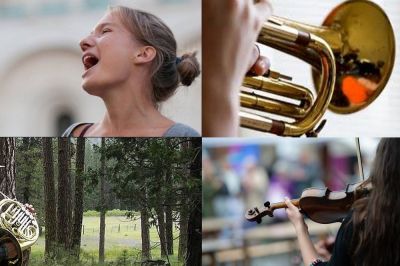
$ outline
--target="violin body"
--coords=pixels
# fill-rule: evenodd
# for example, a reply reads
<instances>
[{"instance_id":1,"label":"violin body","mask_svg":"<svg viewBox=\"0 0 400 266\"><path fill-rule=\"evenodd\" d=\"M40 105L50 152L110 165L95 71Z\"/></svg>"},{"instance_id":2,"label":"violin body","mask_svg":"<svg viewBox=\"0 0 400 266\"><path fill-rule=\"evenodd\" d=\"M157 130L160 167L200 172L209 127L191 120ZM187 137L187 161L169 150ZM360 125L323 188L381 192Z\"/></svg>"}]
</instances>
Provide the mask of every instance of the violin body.
<instances>
[{"instance_id":1,"label":"violin body","mask_svg":"<svg viewBox=\"0 0 400 266\"><path fill-rule=\"evenodd\" d=\"M362 186L363 182L347 185L346 190L342 191L331 191L327 188L322 189L314 188L309 188L304 190L300 198L292 200L291 201L294 205L300 208L300 211L313 221L322 224L327 224L342 221L346 216L350 210L355 198L355 193L369 193L370 187ZM271 204L268 201L264 203L264 207L260 209L256 207L249 210L245 216L247 220L261 222L261 218L267 215L273 218L273 211L282 208L287 208L286 202L282 202Z\"/></svg>"},{"instance_id":2,"label":"violin body","mask_svg":"<svg viewBox=\"0 0 400 266\"><path fill-rule=\"evenodd\" d=\"M354 199L354 193L338 192L331 192L328 188L322 189L311 188L303 191L302 195L299 201L299 205L301 212L305 214L309 218L313 221L319 223L323 224L327 224L341 221L345 218L351 207L353 203Z\"/></svg>"}]
</instances>

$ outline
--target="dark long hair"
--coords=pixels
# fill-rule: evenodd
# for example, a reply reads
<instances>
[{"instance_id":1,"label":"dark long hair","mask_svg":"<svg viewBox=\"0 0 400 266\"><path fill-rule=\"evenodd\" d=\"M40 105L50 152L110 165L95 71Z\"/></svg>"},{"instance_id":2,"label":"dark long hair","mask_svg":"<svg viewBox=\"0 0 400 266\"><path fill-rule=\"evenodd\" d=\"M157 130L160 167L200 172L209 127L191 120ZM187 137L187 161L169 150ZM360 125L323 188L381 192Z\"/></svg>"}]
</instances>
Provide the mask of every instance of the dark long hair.
<instances>
[{"instance_id":1,"label":"dark long hair","mask_svg":"<svg viewBox=\"0 0 400 266\"><path fill-rule=\"evenodd\" d=\"M381 139L377 148L375 160L370 177L367 183L371 183L372 187L372 191L368 197L358 199L353 205L354 211L352 219L354 228L353 243L353 258L356 265L370 266L383 265L400 265L400 139L395 138Z\"/></svg>"}]
</instances>

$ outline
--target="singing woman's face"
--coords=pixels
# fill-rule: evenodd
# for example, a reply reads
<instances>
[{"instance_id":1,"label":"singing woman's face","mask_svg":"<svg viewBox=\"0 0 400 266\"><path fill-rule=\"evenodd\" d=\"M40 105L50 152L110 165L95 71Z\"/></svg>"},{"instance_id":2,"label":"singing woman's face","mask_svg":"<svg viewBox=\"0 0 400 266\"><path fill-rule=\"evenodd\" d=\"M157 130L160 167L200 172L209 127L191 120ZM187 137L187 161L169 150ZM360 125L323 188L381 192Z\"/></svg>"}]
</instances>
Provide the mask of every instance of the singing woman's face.
<instances>
[{"instance_id":1,"label":"singing woman's face","mask_svg":"<svg viewBox=\"0 0 400 266\"><path fill-rule=\"evenodd\" d=\"M127 81L134 70L133 58L135 52L142 46L124 26L117 15L109 12L103 16L90 34L79 43L82 51L82 61L84 68L82 76L82 86L89 94L101 96L113 87L117 86Z\"/></svg>"}]
</instances>

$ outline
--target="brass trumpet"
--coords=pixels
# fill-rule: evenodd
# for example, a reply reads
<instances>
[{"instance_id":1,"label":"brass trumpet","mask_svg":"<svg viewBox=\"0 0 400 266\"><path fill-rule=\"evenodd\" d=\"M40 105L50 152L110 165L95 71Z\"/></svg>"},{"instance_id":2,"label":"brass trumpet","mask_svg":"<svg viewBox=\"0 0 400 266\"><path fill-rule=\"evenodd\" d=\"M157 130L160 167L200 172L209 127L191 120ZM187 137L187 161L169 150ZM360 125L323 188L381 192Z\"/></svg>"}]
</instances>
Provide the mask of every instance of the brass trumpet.
<instances>
[{"instance_id":1,"label":"brass trumpet","mask_svg":"<svg viewBox=\"0 0 400 266\"><path fill-rule=\"evenodd\" d=\"M326 18L321 27L317 27L278 17L273 16L265 22L259 35L257 42L271 47L294 56L310 64L313 69L313 79L317 94L314 101L314 95L309 89L290 82L290 78L270 70L265 76L246 76L242 85L251 89L251 92L242 89L240 93L240 103L243 108L240 112L241 126L247 128L283 136L316 136L325 123L325 119L319 124L327 108L336 113L347 114L358 111L366 107L376 99L382 91L387 83L393 68L395 52L395 40L392 26L384 11L375 3L365 0L349 0L334 8ZM254 109L278 116L278 118L273 118L253 113Z\"/></svg>"}]
</instances>

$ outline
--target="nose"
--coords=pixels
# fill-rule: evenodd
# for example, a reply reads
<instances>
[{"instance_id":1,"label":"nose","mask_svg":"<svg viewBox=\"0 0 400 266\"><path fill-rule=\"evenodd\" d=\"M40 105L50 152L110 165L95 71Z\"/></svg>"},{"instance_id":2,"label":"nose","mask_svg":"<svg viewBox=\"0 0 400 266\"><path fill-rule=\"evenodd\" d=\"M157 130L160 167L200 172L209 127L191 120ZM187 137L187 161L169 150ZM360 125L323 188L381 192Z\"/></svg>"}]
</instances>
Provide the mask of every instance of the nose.
<instances>
[{"instance_id":1,"label":"nose","mask_svg":"<svg viewBox=\"0 0 400 266\"><path fill-rule=\"evenodd\" d=\"M83 52L89 48L94 46L94 41L92 36L90 35L88 35L79 42L80 47Z\"/></svg>"}]
</instances>

